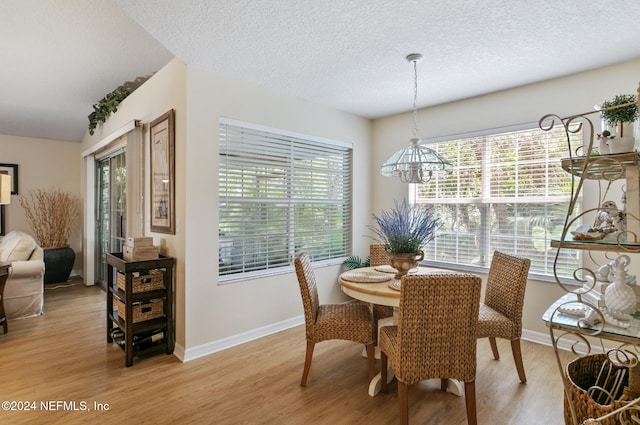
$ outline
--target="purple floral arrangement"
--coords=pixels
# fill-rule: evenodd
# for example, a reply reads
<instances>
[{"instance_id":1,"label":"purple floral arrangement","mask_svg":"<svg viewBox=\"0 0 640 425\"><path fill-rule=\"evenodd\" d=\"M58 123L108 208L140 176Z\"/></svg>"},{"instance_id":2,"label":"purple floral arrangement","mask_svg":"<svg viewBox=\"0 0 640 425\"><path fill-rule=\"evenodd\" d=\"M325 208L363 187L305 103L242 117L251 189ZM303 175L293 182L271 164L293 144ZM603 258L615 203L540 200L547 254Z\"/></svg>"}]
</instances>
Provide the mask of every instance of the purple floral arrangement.
<instances>
[{"instance_id":1,"label":"purple floral arrangement","mask_svg":"<svg viewBox=\"0 0 640 425\"><path fill-rule=\"evenodd\" d=\"M394 206L391 210L382 212L380 216L373 214L372 216L377 226L367 226L374 234L373 238L376 242L384 244L388 253L413 253L419 251L435 237L435 233L441 225L440 220L434 215L432 208L418 205L410 205L405 198L401 203L394 199Z\"/></svg>"}]
</instances>

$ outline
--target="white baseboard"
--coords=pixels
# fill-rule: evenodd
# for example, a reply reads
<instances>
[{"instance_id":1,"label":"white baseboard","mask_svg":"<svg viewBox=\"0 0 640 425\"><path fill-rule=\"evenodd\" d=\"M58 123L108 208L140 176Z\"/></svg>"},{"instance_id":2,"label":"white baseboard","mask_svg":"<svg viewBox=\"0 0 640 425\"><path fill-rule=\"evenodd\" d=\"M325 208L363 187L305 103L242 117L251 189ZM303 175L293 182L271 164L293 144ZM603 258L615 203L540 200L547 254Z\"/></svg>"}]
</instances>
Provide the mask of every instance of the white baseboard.
<instances>
[{"instance_id":1,"label":"white baseboard","mask_svg":"<svg viewBox=\"0 0 640 425\"><path fill-rule=\"evenodd\" d=\"M521 339L524 340L548 346L552 346L551 339L549 334L540 332L523 329Z\"/></svg>"},{"instance_id":2,"label":"white baseboard","mask_svg":"<svg viewBox=\"0 0 640 425\"><path fill-rule=\"evenodd\" d=\"M259 338L304 324L304 316L301 315L290 319L252 330L208 343L185 350L184 347L177 344L173 352L181 361L186 362L192 360L245 343Z\"/></svg>"},{"instance_id":3,"label":"white baseboard","mask_svg":"<svg viewBox=\"0 0 640 425\"><path fill-rule=\"evenodd\" d=\"M547 346L552 346L551 337L549 334L523 329L522 335L521 339ZM580 341L577 339L568 337L558 342L558 350L570 351L575 350L577 354L587 354L586 346L582 342L574 346L575 342ZM597 341L591 341L591 353L601 353L605 351Z\"/></svg>"},{"instance_id":4,"label":"white baseboard","mask_svg":"<svg viewBox=\"0 0 640 425\"><path fill-rule=\"evenodd\" d=\"M263 327L208 343L185 350L182 345L176 344L174 351L174 355L183 362L189 361L233 347L259 338L304 324L304 316L300 316ZM522 338L524 340L547 346L552 346L550 334L523 329ZM567 340L559 343L558 348L562 350L571 351L571 343ZM592 345L592 352L601 352L602 350L598 345Z\"/></svg>"},{"instance_id":5,"label":"white baseboard","mask_svg":"<svg viewBox=\"0 0 640 425\"><path fill-rule=\"evenodd\" d=\"M184 357L185 359L185 353L184 346L181 345L176 342L174 347L173 354L173 355L177 357L180 361L185 362Z\"/></svg>"}]
</instances>

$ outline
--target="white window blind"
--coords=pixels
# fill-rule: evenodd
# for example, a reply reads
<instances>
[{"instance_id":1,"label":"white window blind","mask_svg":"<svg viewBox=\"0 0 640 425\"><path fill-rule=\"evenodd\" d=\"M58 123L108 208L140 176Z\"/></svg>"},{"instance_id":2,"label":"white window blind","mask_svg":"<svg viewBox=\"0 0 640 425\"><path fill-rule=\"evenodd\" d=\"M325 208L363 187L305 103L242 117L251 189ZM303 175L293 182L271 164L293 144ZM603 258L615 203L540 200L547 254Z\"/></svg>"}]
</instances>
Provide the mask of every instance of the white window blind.
<instances>
[{"instance_id":1,"label":"white window blind","mask_svg":"<svg viewBox=\"0 0 640 425\"><path fill-rule=\"evenodd\" d=\"M221 278L241 274L263 274L269 271L290 267L295 257L305 250L314 262L345 257L351 249L351 186L352 150L350 146L293 134L284 134L245 124L239 125L221 121L219 139L220 146L219 155L219 274Z\"/></svg>"},{"instance_id":2,"label":"white window blind","mask_svg":"<svg viewBox=\"0 0 640 425\"><path fill-rule=\"evenodd\" d=\"M560 125L550 131L543 131L536 127L444 141L429 145L455 164L452 175L436 178L425 185L415 185L413 194L416 202L432 205L444 224L433 241L425 249L425 259L437 263L483 267L488 267L494 249L531 258L530 273L546 276L552 276L556 249L549 246L552 239L559 239L565 222L571 191L571 176L561 168L560 158L567 157L570 149L566 134ZM579 250L562 250L558 263L558 276L567 276L580 265L581 257ZM582 130L571 135L571 150L582 143Z\"/></svg>"}]
</instances>

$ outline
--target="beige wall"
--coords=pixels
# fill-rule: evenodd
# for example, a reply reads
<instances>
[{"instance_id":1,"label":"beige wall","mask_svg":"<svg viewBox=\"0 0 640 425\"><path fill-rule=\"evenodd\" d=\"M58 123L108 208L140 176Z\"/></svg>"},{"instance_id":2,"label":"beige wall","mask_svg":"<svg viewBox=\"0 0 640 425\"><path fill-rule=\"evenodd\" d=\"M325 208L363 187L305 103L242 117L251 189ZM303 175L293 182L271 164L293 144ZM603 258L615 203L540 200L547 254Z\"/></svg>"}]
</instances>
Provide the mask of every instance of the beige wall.
<instances>
[{"instance_id":1,"label":"beige wall","mask_svg":"<svg viewBox=\"0 0 640 425\"><path fill-rule=\"evenodd\" d=\"M219 285L217 278L217 226L218 120L221 116L301 133L354 143L354 181L365 183L370 172L369 157L370 124L368 120L298 100L276 95L262 89L227 79L190 67L175 59L126 99L115 114L92 136L85 136L81 147L84 152L133 119L139 119L147 123L170 108L176 109L176 236L146 232L163 248L163 254L177 257L176 300L176 354L183 359L194 358L299 322L303 311L294 271L271 277ZM337 277L340 267L336 265L317 270L320 286L320 296L325 303L346 300L337 285ZM368 185L355 184L354 221L362 224L369 215L370 194ZM362 251L369 242L362 240L360 229L354 229L354 242ZM146 183L145 194L150 193ZM145 141L149 137L145 129Z\"/></svg>"},{"instance_id":2,"label":"beige wall","mask_svg":"<svg viewBox=\"0 0 640 425\"><path fill-rule=\"evenodd\" d=\"M264 89L217 76L174 60L124 101L117 112L92 136L86 135L81 144L61 142L49 152L39 150L47 144L28 139L34 146L21 148L12 137L0 137L0 146L9 146L2 161L21 164L21 188L38 187L37 181L22 180L28 167L30 176L37 175L49 182L58 178L69 191L84 192L86 183L77 184L77 175L85 175L79 155L131 120L139 119L146 123L172 108L176 110L176 236L147 232L166 254L177 257L176 300L177 356L188 360L273 331L300 320L302 309L294 273L219 285L217 279L217 126L220 116L301 133L353 143L354 149L354 253L366 257L370 240L366 236L371 213L390 206L395 198L407 195L407 186L395 180L379 177L379 166L394 152L405 145L411 136L411 114L401 114L372 122L352 115L269 92ZM419 126L423 137L434 137L536 121L547 112L563 115L589 111L593 105L618 93L634 92L640 78L640 60L634 62L422 110L419 115ZM527 291L525 313L525 327L536 332L547 332L540 320L541 313L561 292L551 283L531 281ZM345 300L335 281L341 267L337 265L317 269L322 302L335 302ZM8 221L18 220L15 205L11 205ZM39 159L25 159L36 150L36 145ZM25 224L14 221L15 227ZM145 141L149 131L145 126ZM145 194L150 193L147 182Z\"/></svg>"},{"instance_id":3,"label":"beige wall","mask_svg":"<svg viewBox=\"0 0 640 425\"><path fill-rule=\"evenodd\" d=\"M446 136L525 123L537 123L542 116L550 113L565 116L592 111L594 106L621 93L635 94L640 80L640 60L513 89L421 110L418 115L418 127L423 138ZM386 178L379 175L379 166L393 153L408 143L412 128L412 114L405 113L373 121L373 148L371 181L378 189L373 193L372 206L375 213L392 206L394 197L408 196L407 186L396 179ZM524 315L524 327L528 330L547 333L546 328L540 318L545 309L562 293L556 284L530 280L527 288ZM599 131L599 118L595 113L594 124ZM635 264L640 268L639 257Z\"/></svg>"},{"instance_id":4,"label":"beige wall","mask_svg":"<svg viewBox=\"0 0 640 425\"><path fill-rule=\"evenodd\" d=\"M370 124L368 120L295 99L284 97L250 85L215 76L190 66L188 76L188 124L187 171L186 262L187 347L195 349L194 356L217 348L216 341L224 340L231 344L236 335L250 333L260 329L266 333L271 326L302 316L302 305L294 272L270 277L220 285L217 281L217 175L218 117L225 117L314 136L354 143L354 223L364 223L370 213L370 187L367 180L370 173L369 156ZM323 302L334 302L346 299L337 286L338 265L317 269L320 297ZM361 250L369 243L360 236L364 233L356 224L354 231L354 244Z\"/></svg>"},{"instance_id":5,"label":"beige wall","mask_svg":"<svg viewBox=\"0 0 640 425\"><path fill-rule=\"evenodd\" d=\"M176 257L175 281L176 295L176 343L183 346L185 338L185 277L185 243L185 155L187 142L186 131L186 66L178 60L174 60L158 72L123 101L115 114L109 117L105 124L99 126L93 136L86 134L82 141L82 152L87 152L95 145L134 119L140 120L144 123L145 157L145 211L149 211L148 195L150 191L148 173L149 156L148 152L148 123L169 110L175 109L175 139L176 235L150 232L148 213L145 219L146 236L153 236L154 244L161 247L161 254ZM85 258L85 265L91 262L94 258ZM90 237L85 243L92 243ZM93 220L90 214L87 220Z\"/></svg>"},{"instance_id":6,"label":"beige wall","mask_svg":"<svg viewBox=\"0 0 640 425\"><path fill-rule=\"evenodd\" d=\"M18 164L18 171L19 195L27 195L34 189L59 189L81 198L80 171L80 145L75 142L4 135L0 135L0 163ZM18 201L18 196L12 195L11 204L6 207L6 232L17 230L34 234L26 220L24 212ZM82 274L82 244L81 219L79 218L73 228L70 244L76 254L76 260L72 274Z\"/></svg>"}]
</instances>

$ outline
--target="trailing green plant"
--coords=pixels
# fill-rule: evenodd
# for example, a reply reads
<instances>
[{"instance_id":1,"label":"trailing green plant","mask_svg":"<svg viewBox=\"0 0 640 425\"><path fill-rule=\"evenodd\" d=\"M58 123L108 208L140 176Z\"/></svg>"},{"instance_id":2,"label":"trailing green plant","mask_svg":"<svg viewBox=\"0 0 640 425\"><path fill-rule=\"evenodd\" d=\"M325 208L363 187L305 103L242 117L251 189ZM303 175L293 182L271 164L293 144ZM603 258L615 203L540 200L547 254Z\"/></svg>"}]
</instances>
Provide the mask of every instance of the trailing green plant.
<instances>
[{"instance_id":1,"label":"trailing green plant","mask_svg":"<svg viewBox=\"0 0 640 425\"><path fill-rule=\"evenodd\" d=\"M410 205L404 198L401 204L394 200L394 206L391 210L382 212L380 216L373 214L372 216L377 226L367 226L375 235L371 237L377 242L384 244L386 251L393 254L400 253L415 253L434 238L436 232L441 225L440 221L434 214L430 207L418 205Z\"/></svg>"},{"instance_id":2,"label":"trailing green plant","mask_svg":"<svg viewBox=\"0 0 640 425\"><path fill-rule=\"evenodd\" d=\"M94 110L88 117L89 121L88 127L90 135L93 135L98 124L99 123L105 123L108 117L113 113L117 112L118 107L121 102L151 77L154 74L150 74L146 76L138 76L135 80L126 82L109 93L105 95L102 99L92 106Z\"/></svg>"},{"instance_id":3,"label":"trailing green plant","mask_svg":"<svg viewBox=\"0 0 640 425\"><path fill-rule=\"evenodd\" d=\"M88 116L89 124L88 128L90 135L93 135L99 122L105 123L107 119L111 114L116 112L120 103L131 94L131 90L121 86L106 95L93 106L94 111Z\"/></svg>"},{"instance_id":4,"label":"trailing green plant","mask_svg":"<svg viewBox=\"0 0 640 425\"><path fill-rule=\"evenodd\" d=\"M638 117L638 113L637 96L632 94L619 94L612 99L601 104L601 116L609 125L614 126L621 125L625 123L633 123ZM620 131L619 137L623 137L622 130Z\"/></svg>"},{"instance_id":5,"label":"trailing green plant","mask_svg":"<svg viewBox=\"0 0 640 425\"><path fill-rule=\"evenodd\" d=\"M343 265L346 270L351 270L364 267L370 267L370 257L366 257L363 261L358 255L353 255L344 260Z\"/></svg>"}]
</instances>

